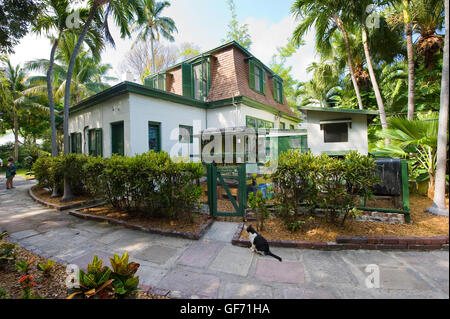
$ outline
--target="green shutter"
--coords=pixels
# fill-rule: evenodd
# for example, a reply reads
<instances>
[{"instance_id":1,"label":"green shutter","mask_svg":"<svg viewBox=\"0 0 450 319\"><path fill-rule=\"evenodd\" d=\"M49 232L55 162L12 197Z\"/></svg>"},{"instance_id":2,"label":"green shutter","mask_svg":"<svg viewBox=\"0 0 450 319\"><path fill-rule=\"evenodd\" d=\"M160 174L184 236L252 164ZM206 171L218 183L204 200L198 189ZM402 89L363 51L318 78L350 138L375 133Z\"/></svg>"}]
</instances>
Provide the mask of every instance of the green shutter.
<instances>
[{"instance_id":1,"label":"green shutter","mask_svg":"<svg viewBox=\"0 0 450 319\"><path fill-rule=\"evenodd\" d=\"M273 96L275 101L278 101L278 82L274 77L273 82Z\"/></svg>"},{"instance_id":2,"label":"green shutter","mask_svg":"<svg viewBox=\"0 0 450 319\"><path fill-rule=\"evenodd\" d=\"M154 88L153 81L153 79L149 77L146 77L144 80L144 85L150 87L150 88Z\"/></svg>"},{"instance_id":3,"label":"green shutter","mask_svg":"<svg viewBox=\"0 0 450 319\"><path fill-rule=\"evenodd\" d=\"M253 61L251 60L250 59L248 64L249 66L249 84L250 88L255 89L255 65Z\"/></svg>"},{"instance_id":4,"label":"green shutter","mask_svg":"<svg viewBox=\"0 0 450 319\"><path fill-rule=\"evenodd\" d=\"M283 95L284 93L283 88L283 84L280 80L279 85L279 90L280 88L279 95L280 95L279 100L282 105L283 103L283 98L284 100Z\"/></svg>"},{"instance_id":5,"label":"green shutter","mask_svg":"<svg viewBox=\"0 0 450 319\"><path fill-rule=\"evenodd\" d=\"M103 151L102 153L103 148L102 137L102 129L98 129L94 132L96 133L95 139L96 147L96 156L103 156Z\"/></svg>"},{"instance_id":6,"label":"green shutter","mask_svg":"<svg viewBox=\"0 0 450 319\"><path fill-rule=\"evenodd\" d=\"M192 65L191 65L187 63L182 63L181 67L182 71L182 84L183 96L191 98L194 98L194 94L193 89L194 88L193 83L193 76Z\"/></svg>"},{"instance_id":7,"label":"green shutter","mask_svg":"<svg viewBox=\"0 0 450 319\"><path fill-rule=\"evenodd\" d=\"M263 68L259 69L262 71L260 72L261 78L261 87L260 85L261 89L261 93L265 94L266 92L266 73L264 69Z\"/></svg>"},{"instance_id":8,"label":"green shutter","mask_svg":"<svg viewBox=\"0 0 450 319\"><path fill-rule=\"evenodd\" d=\"M76 151L77 149L76 153L81 154L82 152L82 135L81 133L77 133L76 136L77 136L76 141Z\"/></svg>"}]
</instances>

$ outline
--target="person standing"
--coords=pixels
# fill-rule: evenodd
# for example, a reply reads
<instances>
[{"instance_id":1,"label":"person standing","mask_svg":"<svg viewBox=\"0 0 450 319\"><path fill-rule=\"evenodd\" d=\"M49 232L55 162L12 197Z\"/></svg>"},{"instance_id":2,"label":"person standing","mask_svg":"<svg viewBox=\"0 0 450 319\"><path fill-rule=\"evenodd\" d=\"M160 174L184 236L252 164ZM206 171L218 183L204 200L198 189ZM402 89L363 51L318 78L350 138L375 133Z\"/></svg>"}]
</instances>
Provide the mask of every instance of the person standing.
<instances>
[{"instance_id":1,"label":"person standing","mask_svg":"<svg viewBox=\"0 0 450 319\"><path fill-rule=\"evenodd\" d=\"M7 168L6 173L6 189L11 189L15 188L13 185L13 180L16 174L16 171L14 163L14 159L11 157L9 157L8 160Z\"/></svg>"}]
</instances>

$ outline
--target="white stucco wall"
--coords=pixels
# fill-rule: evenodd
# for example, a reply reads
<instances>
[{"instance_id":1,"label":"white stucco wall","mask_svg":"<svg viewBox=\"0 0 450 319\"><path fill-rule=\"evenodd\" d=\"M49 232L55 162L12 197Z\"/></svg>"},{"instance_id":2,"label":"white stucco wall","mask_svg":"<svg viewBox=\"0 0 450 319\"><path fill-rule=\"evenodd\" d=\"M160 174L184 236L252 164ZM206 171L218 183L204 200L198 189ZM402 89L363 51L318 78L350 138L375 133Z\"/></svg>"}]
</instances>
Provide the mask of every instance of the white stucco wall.
<instances>
[{"instance_id":1,"label":"white stucco wall","mask_svg":"<svg viewBox=\"0 0 450 319\"><path fill-rule=\"evenodd\" d=\"M308 146L314 155L318 155L324 152L348 151L355 150L364 155L368 154L367 118L367 116L362 114L340 113L313 111L307 111L307 123L306 123L308 139ZM352 124L348 131L348 142L330 143L324 143L324 131L320 129L320 120L347 119L351 117Z\"/></svg>"},{"instance_id":2,"label":"white stucco wall","mask_svg":"<svg viewBox=\"0 0 450 319\"><path fill-rule=\"evenodd\" d=\"M125 145L124 147L125 155L131 154L130 142L130 126L129 103L129 94L125 94L110 99L106 101L69 115L69 133L79 132L83 134L82 143L82 150L86 155L88 152L88 145L87 138L89 129L98 128L102 128L103 142L103 157L111 157L111 123L122 121L124 122L124 137Z\"/></svg>"},{"instance_id":3,"label":"white stucco wall","mask_svg":"<svg viewBox=\"0 0 450 319\"><path fill-rule=\"evenodd\" d=\"M201 127L200 129L204 129L206 117L206 110L201 108L166 101L154 98L131 93L130 96L130 117L132 125L130 129L131 147L130 155L140 154L149 151L148 142L148 122L161 122L161 149L169 153L174 145L178 142L178 131L179 125L186 125L194 127L194 135L196 125L194 121L200 121ZM171 133L174 134L174 139L171 139Z\"/></svg>"}]
</instances>

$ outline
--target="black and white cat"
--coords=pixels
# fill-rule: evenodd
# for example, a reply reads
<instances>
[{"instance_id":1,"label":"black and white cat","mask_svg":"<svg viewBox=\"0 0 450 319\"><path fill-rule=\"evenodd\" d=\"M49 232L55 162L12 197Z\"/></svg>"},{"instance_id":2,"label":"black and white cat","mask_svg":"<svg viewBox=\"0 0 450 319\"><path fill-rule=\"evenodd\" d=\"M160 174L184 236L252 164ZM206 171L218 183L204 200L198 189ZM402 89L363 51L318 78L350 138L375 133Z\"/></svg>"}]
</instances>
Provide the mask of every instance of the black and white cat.
<instances>
[{"instance_id":1,"label":"black and white cat","mask_svg":"<svg viewBox=\"0 0 450 319\"><path fill-rule=\"evenodd\" d=\"M262 235L258 234L252 226L253 225L249 225L246 229L246 230L249 234L249 239L252 245L250 249L254 252L264 255L272 256L273 257L277 259L281 262L282 260L283 259L278 256L277 256L270 251L268 242L267 241Z\"/></svg>"}]
</instances>

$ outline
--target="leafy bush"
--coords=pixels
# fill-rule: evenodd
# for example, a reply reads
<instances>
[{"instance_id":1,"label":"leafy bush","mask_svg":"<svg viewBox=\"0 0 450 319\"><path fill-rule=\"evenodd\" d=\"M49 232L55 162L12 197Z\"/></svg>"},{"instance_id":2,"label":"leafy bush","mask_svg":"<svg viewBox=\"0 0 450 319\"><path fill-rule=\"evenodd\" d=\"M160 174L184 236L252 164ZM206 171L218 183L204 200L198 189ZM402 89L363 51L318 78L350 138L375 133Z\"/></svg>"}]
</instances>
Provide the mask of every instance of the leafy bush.
<instances>
[{"instance_id":1,"label":"leafy bush","mask_svg":"<svg viewBox=\"0 0 450 319\"><path fill-rule=\"evenodd\" d=\"M52 157L41 157L36 160L32 167L39 186L48 188L52 190L56 187L56 191L59 195L63 193L64 185L64 175L67 175L73 195L80 195L85 193L84 180L84 175L83 166L88 162L89 158L88 156L79 154L69 154L64 156Z\"/></svg>"},{"instance_id":2,"label":"leafy bush","mask_svg":"<svg viewBox=\"0 0 450 319\"><path fill-rule=\"evenodd\" d=\"M117 297L121 298L131 296L135 296L136 292L138 291L139 277L134 275L140 266L138 263L132 262L128 262L129 256L126 251L121 258L115 253L113 258L110 258L110 262L113 270L112 274L114 291Z\"/></svg>"},{"instance_id":3,"label":"leafy bush","mask_svg":"<svg viewBox=\"0 0 450 319\"><path fill-rule=\"evenodd\" d=\"M372 187L379 181L375 174L375 159L352 152L348 153L344 159L330 157L324 154L316 157L310 153L301 153L297 150L291 150L280 154L277 170L272 177L273 181L278 185L277 196L280 203L279 215L289 229L295 230L302 226L296 221L300 203L304 204L311 213L317 207L325 210L328 221L335 223L341 218L342 225L348 217L353 218L359 214L354 208L357 204L358 196L370 197Z\"/></svg>"},{"instance_id":4,"label":"leafy bush","mask_svg":"<svg viewBox=\"0 0 450 319\"><path fill-rule=\"evenodd\" d=\"M249 206L254 212L256 216L257 220L257 231L264 230L264 220L268 218L270 214L268 210L265 205L266 203L266 199L264 198L261 190L259 190L255 193L250 193L248 197L248 202Z\"/></svg>"}]
</instances>

